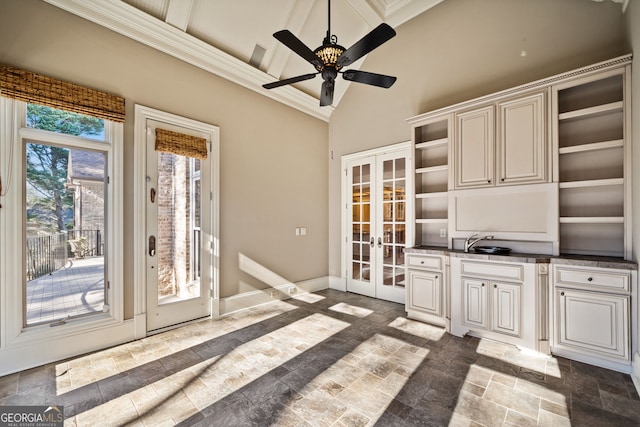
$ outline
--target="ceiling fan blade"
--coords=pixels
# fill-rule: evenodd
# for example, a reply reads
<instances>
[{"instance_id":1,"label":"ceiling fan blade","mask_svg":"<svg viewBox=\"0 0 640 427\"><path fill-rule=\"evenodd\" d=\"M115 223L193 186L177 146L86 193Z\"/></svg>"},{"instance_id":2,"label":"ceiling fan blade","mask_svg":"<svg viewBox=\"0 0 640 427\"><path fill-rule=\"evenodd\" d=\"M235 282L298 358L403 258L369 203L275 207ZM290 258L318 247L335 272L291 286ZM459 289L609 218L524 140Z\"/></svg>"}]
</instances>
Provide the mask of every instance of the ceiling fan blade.
<instances>
[{"instance_id":1,"label":"ceiling fan blade","mask_svg":"<svg viewBox=\"0 0 640 427\"><path fill-rule=\"evenodd\" d=\"M382 23L345 51L338 57L337 64L338 67L349 65L359 59L395 36L396 34L395 30L386 23Z\"/></svg>"},{"instance_id":2,"label":"ceiling fan blade","mask_svg":"<svg viewBox=\"0 0 640 427\"><path fill-rule=\"evenodd\" d=\"M324 81L321 88L320 101L320 106L326 106L331 105L333 101L334 89L334 80Z\"/></svg>"},{"instance_id":3,"label":"ceiling fan blade","mask_svg":"<svg viewBox=\"0 0 640 427\"><path fill-rule=\"evenodd\" d=\"M314 78L318 73L311 73L294 77L274 82L265 84L262 86L266 89L271 89L290 84Z\"/></svg>"},{"instance_id":4,"label":"ceiling fan blade","mask_svg":"<svg viewBox=\"0 0 640 427\"><path fill-rule=\"evenodd\" d=\"M311 49L310 49L291 32L287 30L282 30L273 34L274 37L288 47L294 52L313 65L317 67L322 66L321 60L315 55Z\"/></svg>"},{"instance_id":5,"label":"ceiling fan blade","mask_svg":"<svg viewBox=\"0 0 640 427\"><path fill-rule=\"evenodd\" d=\"M372 85L380 87L387 88L391 87L395 82L397 78L396 77L379 74L356 70L348 70L343 73L343 77L345 80Z\"/></svg>"}]
</instances>

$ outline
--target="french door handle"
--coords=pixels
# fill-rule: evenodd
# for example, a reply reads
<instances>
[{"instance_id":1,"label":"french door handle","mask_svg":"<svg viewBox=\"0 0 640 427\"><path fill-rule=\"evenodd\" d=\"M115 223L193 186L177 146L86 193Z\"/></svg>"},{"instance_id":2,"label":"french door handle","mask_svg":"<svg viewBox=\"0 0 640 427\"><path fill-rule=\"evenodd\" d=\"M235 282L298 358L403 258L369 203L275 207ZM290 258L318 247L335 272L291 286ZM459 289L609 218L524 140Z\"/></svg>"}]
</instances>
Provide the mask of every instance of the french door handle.
<instances>
[{"instance_id":1,"label":"french door handle","mask_svg":"<svg viewBox=\"0 0 640 427\"><path fill-rule=\"evenodd\" d=\"M378 247L381 248L382 246L382 238L380 237L378 237Z\"/></svg>"},{"instance_id":2,"label":"french door handle","mask_svg":"<svg viewBox=\"0 0 640 427\"><path fill-rule=\"evenodd\" d=\"M370 247L373 248L375 244L375 240L374 237L371 237L370 242Z\"/></svg>"},{"instance_id":3,"label":"french door handle","mask_svg":"<svg viewBox=\"0 0 640 427\"><path fill-rule=\"evenodd\" d=\"M149 239L149 256L153 257L154 255L155 257L156 249L156 240L155 236L150 236Z\"/></svg>"},{"instance_id":4,"label":"french door handle","mask_svg":"<svg viewBox=\"0 0 640 427\"><path fill-rule=\"evenodd\" d=\"M151 203L154 203L155 201L156 194L156 190L153 188L151 188L150 193L150 199Z\"/></svg>"}]
</instances>

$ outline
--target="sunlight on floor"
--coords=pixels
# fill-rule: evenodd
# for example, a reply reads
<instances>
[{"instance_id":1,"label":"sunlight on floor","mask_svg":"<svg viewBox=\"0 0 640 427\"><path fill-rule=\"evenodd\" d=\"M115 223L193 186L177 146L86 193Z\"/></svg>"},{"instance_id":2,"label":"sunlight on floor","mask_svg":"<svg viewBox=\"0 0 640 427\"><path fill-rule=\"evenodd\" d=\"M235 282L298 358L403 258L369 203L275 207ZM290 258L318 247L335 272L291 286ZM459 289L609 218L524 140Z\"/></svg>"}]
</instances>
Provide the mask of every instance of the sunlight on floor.
<instances>
[{"instance_id":1,"label":"sunlight on floor","mask_svg":"<svg viewBox=\"0 0 640 427\"><path fill-rule=\"evenodd\" d=\"M363 308L345 303L339 303L329 307L329 311L330 310L342 313L355 316L359 318L363 318L373 313L373 310Z\"/></svg>"},{"instance_id":2,"label":"sunlight on floor","mask_svg":"<svg viewBox=\"0 0 640 427\"><path fill-rule=\"evenodd\" d=\"M399 317L389 324L389 326L406 333L419 337L428 339L434 341L439 341L444 336L445 332L444 328L443 328L420 322L411 320L406 318Z\"/></svg>"}]
</instances>

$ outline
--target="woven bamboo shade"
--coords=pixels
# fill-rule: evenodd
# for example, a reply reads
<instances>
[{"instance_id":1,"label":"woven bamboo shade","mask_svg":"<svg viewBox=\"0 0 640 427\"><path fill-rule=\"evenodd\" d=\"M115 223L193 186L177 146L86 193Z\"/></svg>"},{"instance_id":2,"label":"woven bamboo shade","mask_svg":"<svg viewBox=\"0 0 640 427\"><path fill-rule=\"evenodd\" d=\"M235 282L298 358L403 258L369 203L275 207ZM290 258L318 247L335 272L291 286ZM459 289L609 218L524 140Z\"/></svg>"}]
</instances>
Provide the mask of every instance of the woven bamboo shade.
<instances>
[{"instance_id":1,"label":"woven bamboo shade","mask_svg":"<svg viewBox=\"0 0 640 427\"><path fill-rule=\"evenodd\" d=\"M155 150L158 151L191 157L203 160L207 159L207 154L206 139L158 128L156 130L156 135Z\"/></svg>"},{"instance_id":2,"label":"woven bamboo shade","mask_svg":"<svg viewBox=\"0 0 640 427\"><path fill-rule=\"evenodd\" d=\"M0 64L0 95L10 98L32 103L119 122L124 122L125 116L125 102L124 98L99 91L16 68L6 65Z\"/></svg>"}]
</instances>

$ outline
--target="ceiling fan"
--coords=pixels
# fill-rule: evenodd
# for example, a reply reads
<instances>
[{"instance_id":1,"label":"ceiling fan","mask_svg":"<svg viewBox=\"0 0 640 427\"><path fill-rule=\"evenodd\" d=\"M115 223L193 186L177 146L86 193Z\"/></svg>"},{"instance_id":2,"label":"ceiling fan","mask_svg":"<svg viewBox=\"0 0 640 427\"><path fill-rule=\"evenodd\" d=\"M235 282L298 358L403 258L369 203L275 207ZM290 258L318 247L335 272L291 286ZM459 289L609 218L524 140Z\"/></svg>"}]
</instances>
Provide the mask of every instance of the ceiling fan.
<instances>
[{"instance_id":1,"label":"ceiling fan","mask_svg":"<svg viewBox=\"0 0 640 427\"><path fill-rule=\"evenodd\" d=\"M349 48L347 49L337 44L337 37L330 32L331 14L331 1L328 0L328 29L322 45L313 51L288 30L282 30L273 34L274 37L288 47L294 52L313 65L318 72L298 76L262 85L266 90L314 78L317 74L321 74L323 80L320 97L320 106L332 105L336 77L341 73L345 80L386 88L392 87L397 77L356 70L350 70L342 71L342 68L351 64L378 47L396 35L395 29L384 23L379 25Z\"/></svg>"}]
</instances>

